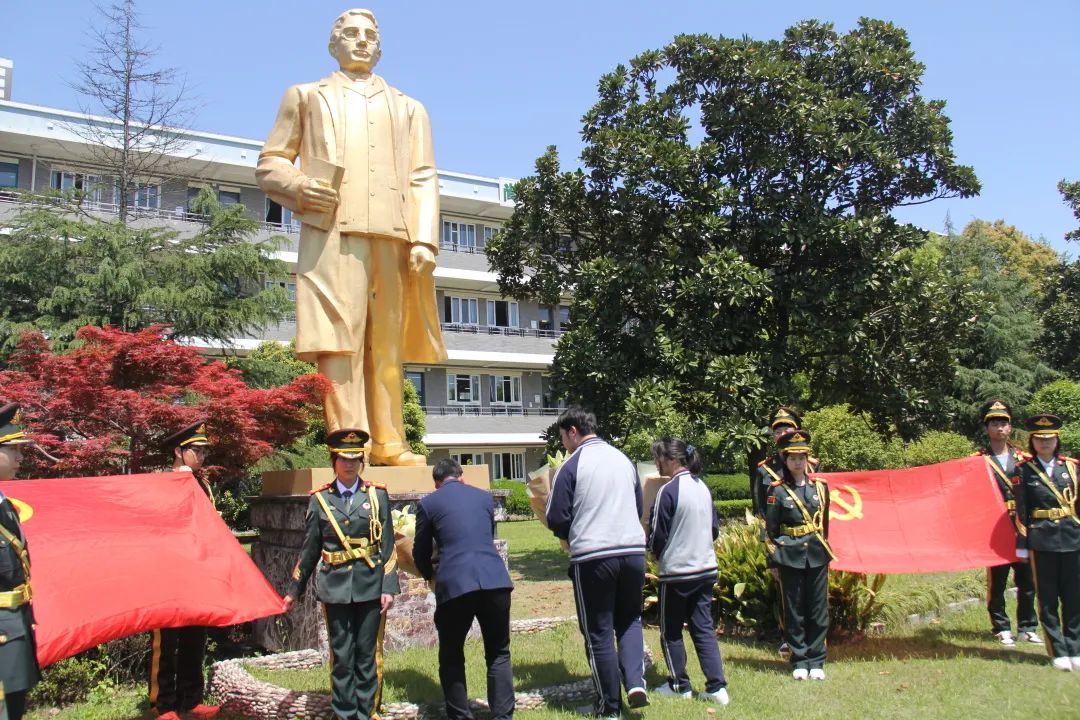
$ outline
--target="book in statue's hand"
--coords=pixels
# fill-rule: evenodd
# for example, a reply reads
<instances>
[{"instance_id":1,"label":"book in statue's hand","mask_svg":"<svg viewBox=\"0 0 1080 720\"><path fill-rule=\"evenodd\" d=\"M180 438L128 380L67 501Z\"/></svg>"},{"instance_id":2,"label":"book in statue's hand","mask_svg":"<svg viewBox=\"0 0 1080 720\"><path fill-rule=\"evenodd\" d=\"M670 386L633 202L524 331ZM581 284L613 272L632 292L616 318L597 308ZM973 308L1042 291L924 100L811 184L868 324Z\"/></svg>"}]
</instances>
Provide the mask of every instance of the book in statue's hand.
<instances>
[{"instance_id":1,"label":"book in statue's hand","mask_svg":"<svg viewBox=\"0 0 1080 720\"><path fill-rule=\"evenodd\" d=\"M301 169L304 175L322 181L335 190L339 191L344 174L345 168L330 162L316 158L308 158L303 163ZM295 217L305 224L311 225L325 231L329 231L332 226L336 212L336 206L333 210L322 212L313 211L295 214Z\"/></svg>"}]
</instances>

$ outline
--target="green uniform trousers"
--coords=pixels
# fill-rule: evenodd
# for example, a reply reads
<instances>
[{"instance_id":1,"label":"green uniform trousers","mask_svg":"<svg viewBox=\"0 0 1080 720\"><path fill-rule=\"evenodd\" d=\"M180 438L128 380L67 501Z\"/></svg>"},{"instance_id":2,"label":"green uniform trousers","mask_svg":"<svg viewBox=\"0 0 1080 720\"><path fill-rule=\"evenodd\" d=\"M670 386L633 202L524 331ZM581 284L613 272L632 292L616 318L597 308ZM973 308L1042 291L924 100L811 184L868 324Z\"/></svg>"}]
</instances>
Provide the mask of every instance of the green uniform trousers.
<instances>
[{"instance_id":1,"label":"green uniform trousers","mask_svg":"<svg viewBox=\"0 0 1080 720\"><path fill-rule=\"evenodd\" d=\"M796 669L807 669L822 668L826 658L826 639L829 621L828 600L828 564L815 567L796 568L780 565L779 570L783 604L783 626L785 639L790 649L790 661Z\"/></svg>"},{"instance_id":2,"label":"green uniform trousers","mask_svg":"<svg viewBox=\"0 0 1080 720\"><path fill-rule=\"evenodd\" d=\"M331 658L332 709L341 720L369 720L377 711L381 686L381 633L384 616L381 612L379 600L341 604L324 604Z\"/></svg>"},{"instance_id":3,"label":"green uniform trousers","mask_svg":"<svg viewBox=\"0 0 1080 720\"><path fill-rule=\"evenodd\" d=\"M1030 550L1030 560L1035 581L1039 615L1044 631L1044 639L1050 657L1080 657L1080 550L1065 552L1040 551Z\"/></svg>"}]
</instances>

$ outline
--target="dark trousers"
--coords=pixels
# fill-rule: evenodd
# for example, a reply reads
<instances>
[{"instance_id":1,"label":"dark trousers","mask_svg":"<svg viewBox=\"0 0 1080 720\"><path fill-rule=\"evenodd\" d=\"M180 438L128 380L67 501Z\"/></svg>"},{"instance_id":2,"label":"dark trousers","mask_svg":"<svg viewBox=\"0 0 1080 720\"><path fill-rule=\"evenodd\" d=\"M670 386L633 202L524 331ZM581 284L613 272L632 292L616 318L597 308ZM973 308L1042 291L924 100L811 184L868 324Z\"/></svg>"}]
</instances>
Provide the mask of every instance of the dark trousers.
<instances>
[{"instance_id":1,"label":"dark trousers","mask_svg":"<svg viewBox=\"0 0 1080 720\"><path fill-rule=\"evenodd\" d=\"M150 675L150 703L159 715L170 711L185 712L203 702L204 694L203 666L205 655L207 632L206 627L184 627L155 630L152 634L152 657Z\"/></svg>"},{"instance_id":2,"label":"dark trousers","mask_svg":"<svg viewBox=\"0 0 1080 720\"><path fill-rule=\"evenodd\" d=\"M1062 552L1038 551L1030 550L1030 560L1035 582L1040 619L1044 630L1044 639L1048 652L1052 658L1065 657L1080 657L1080 551Z\"/></svg>"},{"instance_id":3,"label":"dark trousers","mask_svg":"<svg viewBox=\"0 0 1080 720\"><path fill-rule=\"evenodd\" d=\"M376 707L381 681L378 665L379 636L383 617L379 600L343 604L324 604L331 655L331 704L336 716L345 720L367 720L372 717Z\"/></svg>"},{"instance_id":4,"label":"dark trousers","mask_svg":"<svg viewBox=\"0 0 1080 720\"><path fill-rule=\"evenodd\" d=\"M826 657L826 639L829 621L828 602L828 565L810 568L779 567L784 620L784 635L791 651L790 661L796 669L811 669L823 667Z\"/></svg>"},{"instance_id":5,"label":"dark trousers","mask_svg":"<svg viewBox=\"0 0 1080 720\"><path fill-rule=\"evenodd\" d=\"M713 693L727 686L720 652L711 611L714 585L717 579L715 575L709 578L677 582L660 582L660 632L665 659L669 672L668 682L672 689L681 693L692 689L686 669L687 660L682 631L685 623L688 627L703 672L706 678L705 692Z\"/></svg>"},{"instance_id":6,"label":"dark trousers","mask_svg":"<svg viewBox=\"0 0 1080 720\"><path fill-rule=\"evenodd\" d=\"M577 614L598 698L596 712L601 715L611 715L621 711L620 675L623 684L628 690L637 687L644 688L644 646L641 617L645 562L644 555L627 555L575 563L571 568Z\"/></svg>"},{"instance_id":7,"label":"dark trousers","mask_svg":"<svg viewBox=\"0 0 1080 720\"><path fill-rule=\"evenodd\" d=\"M24 690L11 693L5 693L4 699L0 703L0 710L7 710L6 720L21 720L25 712L27 691ZM0 717L5 717L1 711Z\"/></svg>"},{"instance_id":8,"label":"dark trousers","mask_svg":"<svg viewBox=\"0 0 1080 720\"><path fill-rule=\"evenodd\" d=\"M487 669L487 695L492 718L496 720L505 720L512 717L515 705L510 647L510 623L511 589L475 591L438 604L434 615L439 641L439 676L445 700L447 720L471 719L465 673L464 642L474 619L478 621L483 639Z\"/></svg>"},{"instance_id":9,"label":"dark trousers","mask_svg":"<svg viewBox=\"0 0 1080 720\"><path fill-rule=\"evenodd\" d=\"M1017 591L1017 633L1037 631L1038 623L1035 611L1035 592L1031 569L1029 562L1016 562L987 568L987 606L992 626L992 630L995 634L1005 631L1011 631L1011 622L1006 611L1005 592L1010 571L1012 571Z\"/></svg>"}]
</instances>

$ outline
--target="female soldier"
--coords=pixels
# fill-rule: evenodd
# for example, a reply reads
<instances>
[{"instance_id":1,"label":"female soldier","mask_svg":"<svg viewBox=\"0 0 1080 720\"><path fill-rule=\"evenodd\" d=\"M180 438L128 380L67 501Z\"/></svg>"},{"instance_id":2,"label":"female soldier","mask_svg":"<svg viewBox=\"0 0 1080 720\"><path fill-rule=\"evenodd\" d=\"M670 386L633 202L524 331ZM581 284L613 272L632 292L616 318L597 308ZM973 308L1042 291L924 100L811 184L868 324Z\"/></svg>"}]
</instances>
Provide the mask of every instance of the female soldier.
<instances>
[{"instance_id":1,"label":"female soldier","mask_svg":"<svg viewBox=\"0 0 1080 720\"><path fill-rule=\"evenodd\" d=\"M1058 455L1061 420L1054 415L1042 414L1025 419L1025 427L1029 432L1029 449L1034 457L1018 464L1012 476L1013 492L1016 503L1017 557L1029 557L1034 578L1040 620L1044 629L1045 641L1053 667L1065 671L1080 671L1080 519L1077 515L1078 475L1075 460Z\"/></svg>"},{"instance_id":2,"label":"female soldier","mask_svg":"<svg viewBox=\"0 0 1080 720\"><path fill-rule=\"evenodd\" d=\"M828 563L835 558L828 543L829 492L823 479L808 476L807 460L810 449L810 432L799 429L782 438L778 444L784 461L782 478L771 483L766 496L766 544L772 563L779 568L783 609L785 639L790 649L790 660L794 667L793 676L796 680L823 680L828 624Z\"/></svg>"},{"instance_id":3,"label":"female soldier","mask_svg":"<svg viewBox=\"0 0 1080 720\"><path fill-rule=\"evenodd\" d=\"M706 681L704 699L724 705L729 703L727 685L711 612L713 588L717 580L717 564L713 542L719 533L719 524L710 490L700 478L702 462L694 447L676 438L663 438L653 443L652 451L658 472L672 479L661 488L654 502L649 525L649 548L658 561L661 640L669 673L668 682L655 691L661 695L691 698L692 690L686 668L686 654L681 629L687 623Z\"/></svg>"},{"instance_id":4,"label":"female soldier","mask_svg":"<svg viewBox=\"0 0 1080 720\"><path fill-rule=\"evenodd\" d=\"M305 536L284 604L286 611L303 590L317 563L321 562L316 581L317 597L324 604L332 662L332 708L339 718L367 720L377 716L381 686L381 641L386 613L399 589L389 495L384 487L361 479L368 433L360 429L339 429L327 435L336 480L312 493L307 511Z\"/></svg>"}]
</instances>

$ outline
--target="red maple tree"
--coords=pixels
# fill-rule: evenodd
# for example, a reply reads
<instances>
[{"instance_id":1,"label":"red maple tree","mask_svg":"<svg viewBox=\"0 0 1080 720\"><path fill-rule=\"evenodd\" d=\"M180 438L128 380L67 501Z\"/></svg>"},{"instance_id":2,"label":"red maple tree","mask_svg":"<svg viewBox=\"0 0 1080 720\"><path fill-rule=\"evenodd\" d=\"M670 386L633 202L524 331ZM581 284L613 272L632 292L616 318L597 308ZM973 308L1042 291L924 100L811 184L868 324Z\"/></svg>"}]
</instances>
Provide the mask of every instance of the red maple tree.
<instances>
[{"instance_id":1,"label":"red maple tree","mask_svg":"<svg viewBox=\"0 0 1080 720\"><path fill-rule=\"evenodd\" d=\"M59 461L54 463L38 453L26 452L22 477L73 477L151 472L170 466L172 457L161 445L161 440L186 424L205 417L212 446L205 469L217 480L239 479L245 468L275 449L289 444L305 433L308 421L321 411L321 402L330 382L317 373L301 376L284 386L267 389L249 388L238 371L167 339L160 325L131 333L111 328L86 326L76 334L82 344L66 353L52 352L45 337L36 331L24 335L6 370L0 371L0 401L16 401L22 405L27 429L44 450Z\"/></svg>"}]
</instances>

